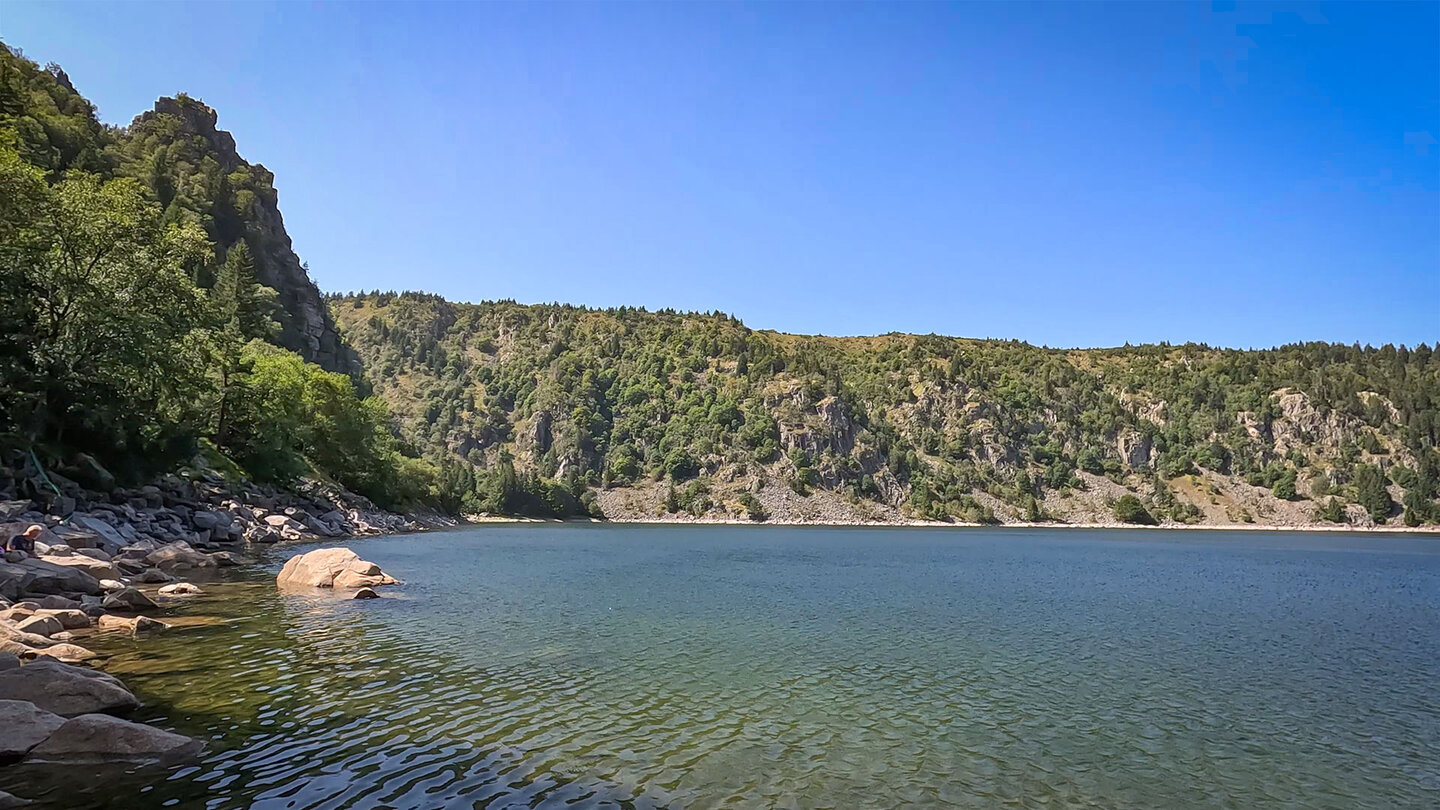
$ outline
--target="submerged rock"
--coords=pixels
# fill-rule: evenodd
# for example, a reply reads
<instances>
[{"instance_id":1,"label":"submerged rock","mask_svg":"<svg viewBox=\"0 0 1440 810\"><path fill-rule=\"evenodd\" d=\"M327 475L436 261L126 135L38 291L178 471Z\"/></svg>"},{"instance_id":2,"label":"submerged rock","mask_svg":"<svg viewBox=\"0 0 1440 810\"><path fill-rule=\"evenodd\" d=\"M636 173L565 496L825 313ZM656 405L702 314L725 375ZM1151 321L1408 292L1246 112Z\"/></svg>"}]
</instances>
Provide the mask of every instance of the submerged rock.
<instances>
[{"instance_id":1,"label":"submerged rock","mask_svg":"<svg viewBox=\"0 0 1440 810\"><path fill-rule=\"evenodd\" d=\"M117 679L104 673L51 660L41 659L15 669L0 671L0 699L29 701L44 710L67 717L96 712L127 712L140 706L138 699Z\"/></svg>"},{"instance_id":2,"label":"submerged rock","mask_svg":"<svg viewBox=\"0 0 1440 810\"><path fill-rule=\"evenodd\" d=\"M96 653L77 645L66 643L61 643L36 651L37 656L47 657L66 663L81 663L96 657Z\"/></svg>"},{"instance_id":3,"label":"submerged rock","mask_svg":"<svg viewBox=\"0 0 1440 810\"><path fill-rule=\"evenodd\" d=\"M153 727L105 715L89 714L68 720L30 752L30 760L49 762L94 762L121 759L143 761L176 761L196 755L204 745L201 741Z\"/></svg>"},{"instance_id":4,"label":"submerged rock","mask_svg":"<svg viewBox=\"0 0 1440 810\"><path fill-rule=\"evenodd\" d=\"M291 557L285 564L276 580L280 587L311 587L353 589L393 584L398 581L386 574L375 564L361 559L352 551L346 548L326 548Z\"/></svg>"},{"instance_id":5,"label":"submerged rock","mask_svg":"<svg viewBox=\"0 0 1440 810\"><path fill-rule=\"evenodd\" d=\"M177 582L172 584L166 585L158 589L158 593L169 596L181 596L198 595L204 593L201 588L191 583L185 582Z\"/></svg>"},{"instance_id":6,"label":"submerged rock","mask_svg":"<svg viewBox=\"0 0 1440 810\"><path fill-rule=\"evenodd\" d=\"M355 599L370 599L379 598L380 595L370 587L362 587L356 591L352 598Z\"/></svg>"},{"instance_id":7,"label":"submerged rock","mask_svg":"<svg viewBox=\"0 0 1440 810\"><path fill-rule=\"evenodd\" d=\"M120 630L135 633L152 632L168 629L169 625L154 619L145 616L125 617L111 615L107 614L99 618L97 626L103 630Z\"/></svg>"},{"instance_id":8,"label":"submerged rock","mask_svg":"<svg viewBox=\"0 0 1440 810\"><path fill-rule=\"evenodd\" d=\"M21 757L45 740L66 722L65 718L40 708L28 701L0 699L0 761Z\"/></svg>"}]
</instances>

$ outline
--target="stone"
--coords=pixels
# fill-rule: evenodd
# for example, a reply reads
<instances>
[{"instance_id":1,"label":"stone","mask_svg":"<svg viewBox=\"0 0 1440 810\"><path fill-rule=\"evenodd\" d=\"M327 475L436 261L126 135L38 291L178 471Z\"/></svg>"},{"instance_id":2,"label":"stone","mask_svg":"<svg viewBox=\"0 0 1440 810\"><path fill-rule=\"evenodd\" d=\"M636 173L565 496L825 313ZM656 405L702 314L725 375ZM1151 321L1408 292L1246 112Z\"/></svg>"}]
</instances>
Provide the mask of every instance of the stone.
<instances>
[{"instance_id":1,"label":"stone","mask_svg":"<svg viewBox=\"0 0 1440 810\"><path fill-rule=\"evenodd\" d=\"M20 667L20 659L15 654L9 653L0 653L0 672L6 671Z\"/></svg>"},{"instance_id":2,"label":"stone","mask_svg":"<svg viewBox=\"0 0 1440 810\"><path fill-rule=\"evenodd\" d=\"M355 599L370 599L379 598L380 596L376 591L369 587L360 587L354 594L352 598Z\"/></svg>"},{"instance_id":3,"label":"stone","mask_svg":"<svg viewBox=\"0 0 1440 810\"><path fill-rule=\"evenodd\" d=\"M143 610L152 610L159 607L156 603L138 590L132 587L111 594L105 597L102 606L108 610L115 610L123 612L137 612Z\"/></svg>"},{"instance_id":4,"label":"stone","mask_svg":"<svg viewBox=\"0 0 1440 810\"><path fill-rule=\"evenodd\" d=\"M230 515L223 512L204 510L200 510L193 513L191 517L191 523L198 530L212 531L228 529L231 519Z\"/></svg>"},{"instance_id":5,"label":"stone","mask_svg":"<svg viewBox=\"0 0 1440 810\"><path fill-rule=\"evenodd\" d=\"M0 810L10 810L27 806L32 804L32 800L21 798L0 789Z\"/></svg>"},{"instance_id":6,"label":"stone","mask_svg":"<svg viewBox=\"0 0 1440 810\"><path fill-rule=\"evenodd\" d=\"M352 551L346 548L325 548L294 556L286 562L277 578L277 584L282 587L356 588L395 584L396 580L382 572L375 564L361 559Z\"/></svg>"},{"instance_id":7,"label":"stone","mask_svg":"<svg viewBox=\"0 0 1440 810\"><path fill-rule=\"evenodd\" d=\"M39 634L22 631L13 623L6 621L0 621L0 640L11 642L30 648L48 647L52 643L48 637Z\"/></svg>"},{"instance_id":8,"label":"stone","mask_svg":"<svg viewBox=\"0 0 1440 810\"><path fill-rule=\"evenodd\" d=\"M126 712L139 707L139 702L118 679L104 673L51 660L40 659L21 667L0 672L0 699L29 701L44 710L66 717L97 712Z\"/></svg>"},{"instance_id":9,"label":"stone","mask_svg":"<svg viewBox=\"0 0 1440 810\"><path fill-rule=\"evenodd\" d=\"M33 601L36 606L35 610L60 610L77 609L81 607L81 603L73 599L58 595L47 595Z\"/></svg>"},{"instance_id":10,"label":"stone","mask_svg":"<svg viewBox=\"0 0 1440 810\"><path fill-rule=\"evenodd\" d=\"M158 591L161 594L169 596L185 596L202 594L203 590L199 587L191 583L185 582L177 582L172 584L161 587Z\"/></svg>"},{"instance_id":11,"label":"stone","mask_svg":"<svg viewBox=\"0 0 1440 810\"><path fill-rule=\"evenodd\" d=\"M0 656L6 656L13 657L17 659L28 659L32 658L37 654L35 649L20 642L0 635Z\"/></svg>"},{"instance_id":12,"label":"stone","mask_svg":"<svg viewBox=\"0 0 1440 810\"><path fill-rule=\"evenodd\" d=\"M94 516L82 514L73 514L68 520L69 524L76 528L91 532L100 538L105 549L113 554L114 551L124 547L126 542L118 531L108 523Z\"/></svg>"},{"instance_id":13,"label":"stone","mask_svg":"<svg viewBox=\"0 0 1440 810\"><path fill-rule=\"evenodd\" d=\"M65 629L61 622L56 617L37 614L24 619L16 623L15 629L23 633L31 633L48 637Z\"/></svg>"},{"instance_id":14,"label":"stone","mask_svg":"<svg viewBox=\"0 0 1440 810\"><path fill-rule=\"evenodd\" d=\"M146 560L150 565L163 569L167 569L184 566L193 567L214 567L215 563L209 555L195 550L186 541L178 541L158 548L147 556Z\"/></svg>"},{"instance_id":15,"label":"stone","mask_svg":"<svg viewBox=\"0 0 1440 810\"><path fill-rule=\"evenodd\" d=\"M116 591L123 590L126 586L121 580L108 579L99 581L102 591L109 593Z\"/></svg>"},{"instance_id":16,"label":"stone","mask_svg":"<svg viewBox=\"0 0 1440 810\"><path fill-rule=\"evenodd\" d=\"M141 583L150 584L169 583L174 581L174 577L167 574L157 568L151 568L142 572L134 578Z\"/></svg>"},{"instance_id":17,"label":"stone","mask_svg":"<svg viewBox=\"0 0 1440 810\"><path fill-rule=\"evenodd\" d=\"M8 520L19 516L31 510L32 502L28 500L12 500L0 502L0 519Z\"/></svg>"},{"instance_id":18,"label":"stone","mask_svg":"<svg viewBox=\"0 0 1440 810\"><path fill-rule=\"evenodd\" d=\"M219 551L209 554L213 562L219 567L234 567L249 564L253 561L240 555L227 551Z\"/></svg>"},{"instance_id":19,"label":"stone","mask_svg":"<svg viewBox=\"0 0 1440 810\"><path fill-rule=\"evenodd\" d=\"M112 560L111 555L100 549L96 548L81 548L74 550L76 554L91 558L101 562L108 563Z\"/></svg>"},{"instance_id":20,"label":"stone","mask_svg":"<svg viewBox=\"0 0 1440 810\"><path fill-rule=\"evenodd\" d=\"M43 609L37 613L37 617L51 617L58 621L64 630L76 630L90 627L92 623L90 617L77 607L64 609Z\"/></svg>"},{"instance_id":21,"label":"stone","mask_svg":"<svg viewBox=\"0 0 1440 810\"><path fill-rule=\"evenodd\" d=\"M96 653L77 645L66 643L59 643L36 651L36 655L47 657L69 664L74 663L80 663L97 657Z\"/></svg>"},{"instance_id":22,"label":"stone","mask_svg":"<svg viewBox=\"0 0 1440 810\"><path fill-rule=\"evenodd\" d=\"M110 762L116 759L175 762L194 756L204 747L201 741L150 726L100 714L91 714L70 719L53 732L48 738L31 750L29 760L44 762L89 763Z\"/></svg>"},{"instance_id":23,"label":"stone","mask_svg":"<svg viewBox=\"0 0 1440 810\"><path fill-rule=\"evenodd\" d=\"M31 702L18 700L0 700L0 735L0 761L21 758L66 723L65 718L40 708Z\"/></svg>"}]
</instances>

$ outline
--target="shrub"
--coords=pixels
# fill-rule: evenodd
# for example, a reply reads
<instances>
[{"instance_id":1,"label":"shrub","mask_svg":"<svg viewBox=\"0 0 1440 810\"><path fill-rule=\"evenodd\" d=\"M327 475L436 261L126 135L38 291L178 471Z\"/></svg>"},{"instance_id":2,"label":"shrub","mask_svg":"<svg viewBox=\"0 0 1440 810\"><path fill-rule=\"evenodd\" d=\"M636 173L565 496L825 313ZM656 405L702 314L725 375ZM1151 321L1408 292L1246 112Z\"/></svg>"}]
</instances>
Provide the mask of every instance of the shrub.
<instances>
[{"instance_id":1,"label":"shrub","mask_svg":"<svg viewBox=\"0 0 1440 810\"><path fill-rule=\"evenodd\" d=\"M1117 499L1113 506L1113 510L1117 519L1124 523L1144 525L1154 525L1158 522L1147 510L1139 498L1132 494L1126 494Z\"/></svg>"}]
</instances>

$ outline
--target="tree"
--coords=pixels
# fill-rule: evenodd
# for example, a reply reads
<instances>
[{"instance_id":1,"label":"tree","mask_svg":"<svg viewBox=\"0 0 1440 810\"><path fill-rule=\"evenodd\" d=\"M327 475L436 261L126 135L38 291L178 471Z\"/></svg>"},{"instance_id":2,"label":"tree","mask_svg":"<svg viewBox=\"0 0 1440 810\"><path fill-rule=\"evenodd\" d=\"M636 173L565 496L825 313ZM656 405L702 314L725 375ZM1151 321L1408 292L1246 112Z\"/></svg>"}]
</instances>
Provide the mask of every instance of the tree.
<instances>
[{"instance_id":1,"label":"tree","mask_svg":"<svg viewBox=\"0 0 1440 810\"><path fill-rule=\"evenodd\" d=\"M1116 500L1113 506L1113 511L1116 518L1125 524L1155 525L1157 521L1146 509L1138 497L1127 493Z\"/></svg>"},{"instance_id":2,"label":"tree","mask_svg":"<svg viewBox=\"0 0 1440 810\"><path fill-rule=\"evenodd\" d=\"M1297 494L1296 489L1296 472L1292 469L1286 469L1277 479L1272 489L1272 494L1277 498L1284 500L1294 500Z\"/></svg>"},{"instance_id":3,"label":"tree","mask_svg":"<svg viewBox=\"0 0 1440 810\"><path fill-rule=\"evenodd\" d=\"M5 319L18 321L23 373L4 382L5 408L16 430L30 442L46 442L92 450L113 462L140 464L174 459L202 421L206 343L203 333L206 317L203 297L189 280L193 267L208 255L209 245L198 228L161 226L158 210L145 200L138 184L128 179L106 181L74 171L53 187L45 187L39 174L22 162L13 150L0 149L0 185L7 190L3 284L8 297Z\"/></svg>"},{"instance_id":4,"label":"tree","mask_svg":"<svg viewBox=\"0 0 1440 810\"><path fill-rule=\"evenodd\" d=\"M1319 518L1328 522L1335 523L1342 523L1346 522L1346 515L1343 503L1337 498L1332 496L1326 500L1317 512Z\"/></svg>"},{"instance_id":5,"label":"tree","mask_svg":"<svg viewBox=\"0 0 1440 810\"><path fill-rule=\"evenodd\" d=\"M1363 464L1357 466L1355 472L1356 501L1365 508L1375 522L1382 524L1388 519L1393 507L1393 501L1387 489L1383 473L1373 465Z\"/></svg>"},{"instance_id":6,"label":"tree","mask_svg":"<svg viewBox=\"0 0 1440 810\"><path fill-rule=\"evenodd\" d=\"M272 339L279 329L279 324L272 318L276 310L277 291L256 282L253 261L247 244L242 240L232 247L220 267L211 294L222 324L232 325L245 338Z\"/></svg>"}]
</instances>

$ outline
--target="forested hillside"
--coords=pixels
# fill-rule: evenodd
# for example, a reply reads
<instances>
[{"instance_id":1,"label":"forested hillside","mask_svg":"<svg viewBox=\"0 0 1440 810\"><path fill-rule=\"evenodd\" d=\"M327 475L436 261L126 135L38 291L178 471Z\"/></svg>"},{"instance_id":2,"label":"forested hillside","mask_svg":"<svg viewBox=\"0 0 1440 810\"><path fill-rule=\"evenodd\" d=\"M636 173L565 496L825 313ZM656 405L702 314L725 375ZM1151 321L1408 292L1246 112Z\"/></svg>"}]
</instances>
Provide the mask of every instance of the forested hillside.
<instances>
[{"instance_id":1,"label":"forested hillside","mask_svg":"<svg viewBox=\"0 0 1440 810\"><path fill-rule=\"evenodd\" d=\"M1434 523L1440 428L1440 361L1428 346L1367 348L1313 343L1263 351L1220 350L1197 345L1054 351L1021 343L893 334L871 338L809 337L754 331L727 315L589 309L560 305L454 304L426 294L370 293L332 299L336 317L375 389L402 422L405 441L430 453L444 469L441 488L456 508L640 518L682 516L802 519L1246 523Z\"/></svg>"},{"instance_id":2,"label":"forested hillside","mask_svg":"<svg viewBox=\"0 0 1440 810\"><path fill-rule=\"evenodd\" d=\"M399 453L382 402L361 399L350 375L358 373L353 356L341 342L320 295L293 253L281 222L270 172L240 159L229 134L215 129L215 111L186 96L162 100L126 128L104 126L58 65L43 68L0 45L0 331L0 490L11 491L9 468L60 470L96 488L153 476L208 455L215 465L263 480L288 482L312 473L391 503L429 496L430 476L423 463Z\"/></svg>"}]
</instances>

